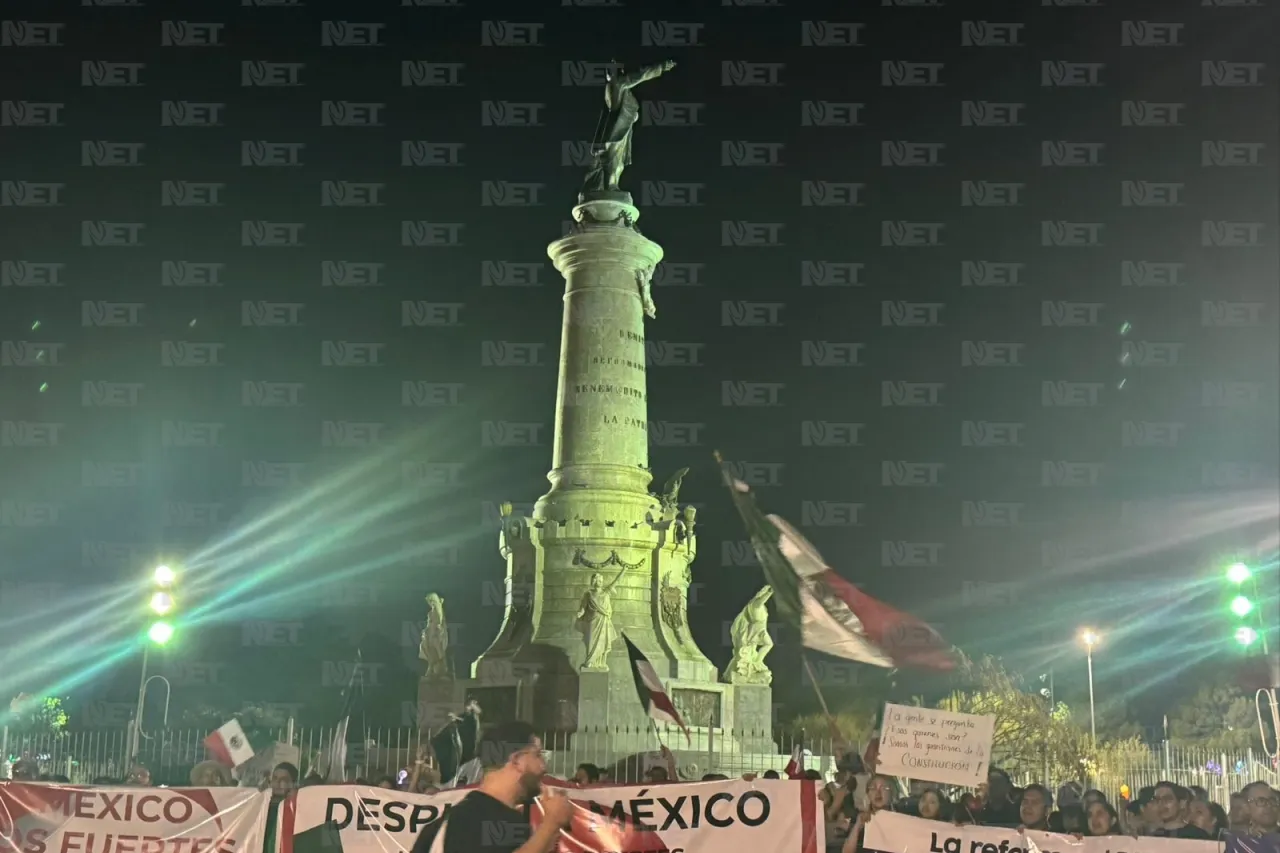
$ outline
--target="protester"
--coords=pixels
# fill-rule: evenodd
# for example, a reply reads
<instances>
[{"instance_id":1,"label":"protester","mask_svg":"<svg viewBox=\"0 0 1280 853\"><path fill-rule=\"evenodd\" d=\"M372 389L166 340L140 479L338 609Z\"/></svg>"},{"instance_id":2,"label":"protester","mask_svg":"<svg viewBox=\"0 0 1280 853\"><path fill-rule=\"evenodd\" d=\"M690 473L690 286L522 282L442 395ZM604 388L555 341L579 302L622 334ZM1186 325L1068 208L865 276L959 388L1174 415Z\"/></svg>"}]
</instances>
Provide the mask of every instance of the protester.
<instances>
[{"instance_id":1,"label":"protester","mask_svg":"<svg viewBox=\"0 0 1280 853\"><path fill-rule=\"evenodd\" d=\"M431 762L431 751L429 746L420 746L412 770L405 784L405 789L412 792L423 793L429 788L435 788L440 780Z\"/></svg>"},{"instance_id":2,"label":"protester","mask_svg":"<svg viewBox=\"0 0 1280 853\"><path fill-rule=\"evenodd\" d=\"M1231 795L1229 799L1228 819L1229 829L1233 831L1246 831L1248 824L1248 806L1244 792L1236 792Z\"/></svg>"},{"instance_id":3,"label":"protester","mask_svg":"<svg viewBox=\"0 0 1280 853\"><path fill-rule=\"evenodd\" d=\"M1155 786L1152 799L1155 809L1155 825L1147 833L1153 837L1177 838L1196 840L1208 840L1210 836L1201 829L1188 822L1188 809L1192 798L1190 790L1173 782L1161 781Z\"/></svg>"},{"instance_id":4,"label":"protester","mask_svg":"<svg viewBox=\"0 0 1280 853\"><path fill-rule=\"evenodd\" d=\"M863 850L862 841L866 825L879 811L891 811L896 784L893 778L882 774L873 774L867 782L867 810L858 814L857 819L850 828L841 848L841 853L856 853Z\"/></svg>"},{"instance_id":5,"label":"protester","mask_svg":"<svg viewBox=\"0 0 1280 853\"><path fill-rule=\"evenodd\" d=\"M770 769L763 772L762 777L764 779L776 780L781 778L779 773L775 770Z\"/></svg>"},{"instance_id":6,"label":"protester","mask_svg":"<svg viewBox=\"0 0 1280 853\"><path fill-rule=\"evenodd\" d=\"M11 778L16 781L36 781L39 777L39 772L38 765L33 761L26 759L20 759L12 765L11 774Z\"/></svg>"},{"instance_id":7,"label":"protester","mask_svg":"<svg viewBox=\"0 0 1280 853\"><path fill-rule=\"evenodd\" d=\"M1247 822L1245 830L1250 836L1260 836L1280 832L1280 797L1266 782L1256 781L1244 787L1241 792L1245 800Z\"/></svg>"},{"instance_id":8,"label":"protester","mask_svg":"<svg viewBox=\"0 0 1280 853\"><path fill-rule=\"evenodd\" d=\"M143 787L152 787L153 785L151 770L144 765L136 762L132 766L128 775L125 780L124 784L128 786Z\"/></svg>"},{"instance_id":9,"label":"protester","mask_svg":"<svg viewBox=\"0 0 1280 853\"><path fill-rule=\"evenodd\" d=\"M1100 800L1089 798L1086 814L1086 835L1096 837L1122 834L1120 819L1115 808L1104 799Z\"/></svg>"},{"instance_id":10,"label":"protester","mask_svg":"<svg viewBox=\"0 0 1280 853\"><path fill-rule=\"evenodd\" d=\"M1218 840L1228 825L1227 815L1220 805L1195 796L1190 805L1188 811L1189 822L1206 833L1210 840Z\"/></svg>"},{"instance_id":11,"label":"protester","mask_svg":"<svg viewBox=\"0 0 1280 853\"><path fill-rule=\"evenodd\" d=\"M195 787L231 787L234 783L230 771L226 766L214 761L204 761L194 766L189 775L191 785Z\"/></svg>"},{"instance_id":12,"label":"protester","mask_svg":"<svg viewBox=\"0 0 1280 853\"><path fill-rule=\"evenodd\" d=\"M1083 808L1079 805L1061 806L1059 809L1051 814L1049 820L1050 831L1063 834L1069 834L1082 837L1087 828L1087 822Z\"/></svg>"},{"instance_id":13,"label":"protester","mask_svg":"<svg viewBox=\"0 0 1280 853\"><path fill-rule=\"evenodd\" d=\"M953 812L954 823L959 826L979 824L983 809L982 801L975 794L966 792L960 797Z\"/></svg>"},{"instance_id":14,"label":"protester","mask_svg":"<svg viewBox=\"0 0 1280 853\"><path fill-rule=\"evenodd\" d=\"M926 789L921 793L917 802L917 812L919 817L930 820L950 820L950 802L939 789L931 787Z\"/></svg>"},{"instance_id":15,"label":"protester","mask_svg":"<svg viewBox=\"0 0 1280 853\"><path fill-rule=\"evenodd\" d=\"M993 767L988 771L987 794L981 815L977 816L978 822L984 825L1012 828L1017 826L1022 822L1019 812L1019 805L1012 782L1004 770Z\"/></svg>"},{"instance_id":16,"label":"protester","mask_svg":"<svg viewBox=\"0 0 1280 853\"><path fill-rule=\"evenodd\" d=\"M858 816L858 812L854 800L855 788L857 784L856 777L847 770L838 770L833 782L823 787L819 794L823 807L823 813L825 824L825 835L829 849L838 850L842 847Z\"/></svg>"},{"instance_id":17,"label":"protester","mask_svg":"<svg viewBox=\"0 0 1280 853\"><path fill-rule=\"evenodd\" d=\"M550 853L557 844L560 830L570 824L573 807L566 798L545 793L541 799L543 818L537 830L532 832L525 815L517 808L532 801L541 792L541 780L547 769L540 740L527 723L511 722L495 726L482 736L477 752L486 771L478 789L469 793L442 817L425 827L413 846L413 853L473 853L481 849L487 853ZM432 848L441 832L442 843Z\"/></svg>"},{"instance_id":18,"label":"protester","mask_svg":"<svg viewBox=\"0 0 1280 853\"><path fill-rule=\"evenodd\" d=\"M297 766L287 762L282 762L273 769L269 777L269 784L271 792L271 806L267 811L266 825L264 831L264 851L274 851L275 843L279 813L279 805L291 794L296 790L299 773Z\"/></svg>"},{"instance_id":19,"label":"protester","mask_svg":"<svg viewBox=\"0 0 1280 853\"><path fill-rule=\"evenodd\" d=\"M842 817L851 820L855 819L859 811L854 801L857 782L855 775L845 770L838 770L832 783L824 787L819 795L823 802L826 821L834 823L839 822Z\"/></svg>"},{"instance_id":20,"label":"protester","mask_svg":"<svg viewBox=\"0 0 1280 853\"><path fill-rule=\"evenodd\" d=\"M1019 805L1020 829L1026 829L1044 831L1049 831L1049 817L1053 804L1053 796L1046 787L1034 782L1023 790Z\"/></svg>"},{"instance_id":21,"label":"protester","mask_svg":"<svg viewBox=\"0 0 1280 853\"><path fill-rule=\"evenodd\" d=\"M594 784L599 782L600 778L600 768L594 764L590 763L583 763L578 766L573 777L573 781L579 784Z\"/></svg>"},{"instance_id":22,"label":"protester","mask_svg":"<svg viewBox=\"0 0 1280 853\"><path fill-rule=\"evenodd\" d=\"M299 769L290 762L282 762L273 769L270 778L270 786L273 800L278 802L283 800L298 787Z\"/></svg>"}]
</instances>

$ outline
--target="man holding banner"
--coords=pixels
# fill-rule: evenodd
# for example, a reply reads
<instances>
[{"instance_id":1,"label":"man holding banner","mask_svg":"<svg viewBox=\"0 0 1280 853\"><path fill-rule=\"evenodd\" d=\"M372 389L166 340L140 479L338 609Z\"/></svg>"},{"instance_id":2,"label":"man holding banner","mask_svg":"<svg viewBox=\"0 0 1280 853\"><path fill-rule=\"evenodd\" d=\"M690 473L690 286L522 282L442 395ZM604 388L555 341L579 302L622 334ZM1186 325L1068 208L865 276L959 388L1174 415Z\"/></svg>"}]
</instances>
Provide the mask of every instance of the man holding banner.
<instances>
[{"instance_id":1,"label":"man holding banner","mask_svg":"<svg viewBox=\"0 0 1280 853\"><path fill-rule=\"evenodd\" d=\"M478 788L460 801L444 816L425 827L415 843L412 853L472 853L481 849L487 853L550 853L556 846L561 830L570 824L574 808L566 798L541 791L541 781L547 769L540 740L527 723L512 722L497 725L483 736L477 752L486 772ZM535 830L519 807L529 804L541 794L542 819Z\"/></svg>"}]
</instances>

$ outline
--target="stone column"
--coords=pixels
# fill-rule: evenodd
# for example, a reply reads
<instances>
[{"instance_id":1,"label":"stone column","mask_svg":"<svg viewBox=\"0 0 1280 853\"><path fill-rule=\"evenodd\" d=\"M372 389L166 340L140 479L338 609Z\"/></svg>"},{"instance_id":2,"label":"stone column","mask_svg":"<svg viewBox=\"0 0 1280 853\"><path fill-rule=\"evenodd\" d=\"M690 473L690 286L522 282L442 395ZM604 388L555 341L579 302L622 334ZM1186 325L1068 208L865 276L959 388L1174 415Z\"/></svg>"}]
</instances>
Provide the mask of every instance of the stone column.
<instances>
[{"instance_id":1,"label":"stone column","mask_svg":"<svg viewBox=\"0 0 1280 853\"><path fill-rule=\"evenodd\" d=\"M640 214L627 193L602 193L585 200L574 209L575 231L548 246L548 254L566 280L552 469L547 476L552 485L548 500L567 490L588 489L648 495L649 482L644 317L650 301L647 289L650 275L663 256L663 249L633 227Z\"/></svg>"}]
</instances>

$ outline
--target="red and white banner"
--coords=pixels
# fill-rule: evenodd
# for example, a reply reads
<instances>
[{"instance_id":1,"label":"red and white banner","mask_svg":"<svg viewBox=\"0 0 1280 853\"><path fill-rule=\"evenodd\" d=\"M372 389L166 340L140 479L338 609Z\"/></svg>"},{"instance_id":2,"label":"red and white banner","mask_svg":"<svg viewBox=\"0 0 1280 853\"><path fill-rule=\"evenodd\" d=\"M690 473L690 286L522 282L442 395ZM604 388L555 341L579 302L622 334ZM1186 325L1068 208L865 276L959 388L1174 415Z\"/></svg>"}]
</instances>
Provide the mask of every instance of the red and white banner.
<instances>
[{"instance_id":1,"label":"red and white banner","mask_svg":"<svg viewBox=\"0 0 1280 853\"><path fill-rule=\"evenodd\" d=\"M928 820L897 813L879 812L866 826L863 844L864 849L894 853L1030 853L1217 853L1223 849L1219 842L1124 836L1077 837L1055 833L982 826L956 826L946 822Z\"/></svg>"},{"instance_id":2,"label":"red and white banner","mask_svg":"<svg viewBox=\"0 0 1280 853\"><path fill-rule=\"evenodd\" d=\"M560 835L559 853L642 853L662 850L689 853L742 853L748 849L778 853L822 853L825 847L824 826L819 813L818 789L811 780L755 780L638 786L546 786L570 798L576 807L572 826ZM394 853L411 850L422 829L471 792L463 788L432 795L418 795L378 788L336 785L301 788L286 804L281 820L280 853ZM530 813L531 824L538 825L542 815L536 803Z\"/></svg>"},{"instance_id":3,"label":"red and white banner","mask_svg":"<svg viewBox=\"0 0 1280 853\"><path fill-rule=\"evenodd\" d=\"M159 788L79 786L5 782L0 783L0 853L262 853L265 821L271 794L242 788Z\"/></svg>"}]
</instances>

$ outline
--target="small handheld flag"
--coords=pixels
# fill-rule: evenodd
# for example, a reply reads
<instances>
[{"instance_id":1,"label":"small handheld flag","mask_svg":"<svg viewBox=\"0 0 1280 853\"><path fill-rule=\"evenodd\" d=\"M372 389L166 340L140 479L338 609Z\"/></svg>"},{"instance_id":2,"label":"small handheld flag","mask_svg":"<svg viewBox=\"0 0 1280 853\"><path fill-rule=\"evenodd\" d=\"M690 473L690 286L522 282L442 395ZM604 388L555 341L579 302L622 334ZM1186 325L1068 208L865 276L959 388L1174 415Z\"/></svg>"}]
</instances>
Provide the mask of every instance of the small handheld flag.
<instances>
[{"instance_id":1,"label":"small handheld flag","mask_svg":"<svg viewBox=\"0 0 1280 853\"><path fill-rule=\"evenodd\" d=\"M205 738L204 743L214 760L223 765L234 769L253 758L255 753L238 721L233 719Z\"/></svg>"},{"instance_id":2,"label":"small handheld flag","mask_svg":"<svg viewBox=\"0 0 1280 853\"><path fill-rule=\"evenodd\" d=\"M664 688L653 666L639 649L623 634L623 639L627 648L638 696L647 716L654 720L676 724L685 734L688 742L691 734Z\"/></svg>"}]
</instances>

